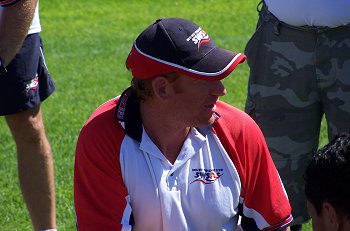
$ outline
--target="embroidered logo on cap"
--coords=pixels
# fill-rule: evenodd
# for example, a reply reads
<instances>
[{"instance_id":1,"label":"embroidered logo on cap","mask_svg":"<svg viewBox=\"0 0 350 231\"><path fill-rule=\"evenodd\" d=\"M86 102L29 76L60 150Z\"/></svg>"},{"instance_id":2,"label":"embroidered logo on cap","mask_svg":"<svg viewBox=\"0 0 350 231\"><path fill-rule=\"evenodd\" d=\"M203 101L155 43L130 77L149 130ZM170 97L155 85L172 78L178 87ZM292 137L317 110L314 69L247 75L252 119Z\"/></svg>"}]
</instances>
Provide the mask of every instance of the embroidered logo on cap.
<instances>
[{"instance_id":1,"label":"embroidered logo on cap","mask_svg":"<svg viewBox=\"0 0 350 231\"><path fill-rule=\"evenodd\" d=\"M194 175L195 180L193 180L190 184L194 183L195 182L201 182L205 184L212 184L218 180L223 174L223 169L192 169L192 172L195 172L195 177Z\"/></svg>"},{"instance_id":2,"label":"embroidered logo on cap","mask_svg":"<svg viewBox=\"0 0 350 231\"><path fill-rule=\"evenodd\" d=\"M208 34L203 30L200 27L185 40L190 41L197 45L198 49L203 44L208 43L210 42L210 38Z\"/></svg>"}]
</instances>

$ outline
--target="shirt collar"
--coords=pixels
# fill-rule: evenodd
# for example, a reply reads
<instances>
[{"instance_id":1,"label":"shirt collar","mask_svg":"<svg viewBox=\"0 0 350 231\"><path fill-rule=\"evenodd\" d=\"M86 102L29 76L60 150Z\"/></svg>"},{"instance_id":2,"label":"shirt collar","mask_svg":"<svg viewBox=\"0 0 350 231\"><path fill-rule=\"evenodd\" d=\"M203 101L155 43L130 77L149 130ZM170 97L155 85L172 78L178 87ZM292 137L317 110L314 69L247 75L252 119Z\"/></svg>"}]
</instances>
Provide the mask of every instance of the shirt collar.
<instances>
[{"instance_id":1,"label":"shirt collar","mask_svg":"<svg viewBox=\"0 0 350 231\"><path fill-rule=\"evenodd\" d=\"M125 126L125 133L135 140L141 143L143 130L142 122L140 112L140 100L136 95L132 93L131 87L128 87L121 95L119 98L116 109L116 117L118 121L123 122ZM216 119L213 125L194 128L190 129L197 132L204 136L209 132L214 125L216 121L220 118L220 114L216 113Z\"/></svg>"}]
</instances>

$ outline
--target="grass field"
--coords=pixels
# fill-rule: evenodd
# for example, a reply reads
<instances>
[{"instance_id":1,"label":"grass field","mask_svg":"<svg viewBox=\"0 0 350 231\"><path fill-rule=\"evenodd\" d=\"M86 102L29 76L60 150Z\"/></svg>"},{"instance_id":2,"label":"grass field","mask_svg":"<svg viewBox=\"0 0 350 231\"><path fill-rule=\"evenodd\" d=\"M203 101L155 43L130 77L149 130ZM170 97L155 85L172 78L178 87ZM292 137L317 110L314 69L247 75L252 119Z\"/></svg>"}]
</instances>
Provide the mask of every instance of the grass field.
<instances>
[{"instance_id":1,"label":"grass field","mask_svg":"<svg viewBox=\"0 0 350 231\"><path fill-rule=\"evenodd\" d=\"M166 17L183 17L194 21L207 31L218 46L239 52L243 52L246 43L254 30L257 17L256 8L257 1L194 0L152 1L148 0L138 1L99 1L85 0L65 1L53 0L49 1L41 0L40 5L43 30L41 34L44 42L46 57L46 62L57 86L57 90L43 105L46 128L53 150L55 158L55 164L58 228L62 231L75 230L73 199L73 172L75 144L80 129L85 121L96 107L107 100L119 94L130 83L130 73L125 69L124 62L133 41L140 32L157 18ZM0 230L9 231L19 231L31 230L31 224L18 187L15 146L3 119L0 119ZM245 100L248 76L248 66L244 63L234 73L231 78L224 79L228 92L227 96L221 99L243 110ZM321 145L326 142L326 132L323 127ZM310 226L305 230L311 230Z\"/></svg>"}]
</instances>

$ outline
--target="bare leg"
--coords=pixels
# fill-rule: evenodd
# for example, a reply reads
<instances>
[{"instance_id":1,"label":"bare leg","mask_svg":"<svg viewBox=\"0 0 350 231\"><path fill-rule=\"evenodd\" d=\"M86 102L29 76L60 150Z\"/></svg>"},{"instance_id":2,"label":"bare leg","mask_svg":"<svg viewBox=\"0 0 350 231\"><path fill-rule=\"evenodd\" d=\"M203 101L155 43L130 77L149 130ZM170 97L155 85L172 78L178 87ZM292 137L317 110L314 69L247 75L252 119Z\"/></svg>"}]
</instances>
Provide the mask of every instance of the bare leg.
<instances>
[{"instance_id":1,"label":"bare leg","mask_svg":"<svg viewBox=\"0 0 350 231\"><path fill-rule=\"evenodd\" d=\"M54 179L54 166L51 148L46 136L40 106L23 112L5 116L8 125L11 131L17 147L18 169L19 179L21 190L35 229L36 230L52 228L56 228L55 188Z\"/></svg>"}]
</instances>

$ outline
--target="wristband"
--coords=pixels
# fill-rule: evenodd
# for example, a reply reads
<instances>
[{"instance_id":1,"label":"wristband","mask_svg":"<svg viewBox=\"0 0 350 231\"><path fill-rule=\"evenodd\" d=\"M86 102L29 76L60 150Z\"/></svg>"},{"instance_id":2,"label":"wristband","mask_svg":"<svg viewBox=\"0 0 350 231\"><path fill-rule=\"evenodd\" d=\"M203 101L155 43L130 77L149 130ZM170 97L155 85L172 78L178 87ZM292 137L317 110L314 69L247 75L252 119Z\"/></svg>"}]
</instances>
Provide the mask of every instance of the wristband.
<instances>
[{"instance_id":1,"label":"wristband","mask_svg":"<svg viewBox=\"0 0 350 231\"><path fill-rule=\"evenodd\" d=\"M0 76L5 75L7 72L6 68L1 58L0 59Z\"/></svg>"}]
</instances>

